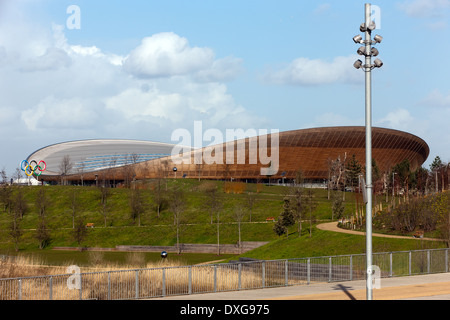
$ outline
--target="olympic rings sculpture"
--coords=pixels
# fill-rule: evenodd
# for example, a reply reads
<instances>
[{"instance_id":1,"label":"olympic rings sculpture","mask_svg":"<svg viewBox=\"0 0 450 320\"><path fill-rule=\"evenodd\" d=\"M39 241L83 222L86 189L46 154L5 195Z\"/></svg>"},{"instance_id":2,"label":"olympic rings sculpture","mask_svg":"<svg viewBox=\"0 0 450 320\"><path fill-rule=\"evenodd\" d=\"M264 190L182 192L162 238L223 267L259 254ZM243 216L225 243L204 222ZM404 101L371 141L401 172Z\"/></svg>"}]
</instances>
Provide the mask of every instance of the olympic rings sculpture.
<instances>
[{"instance_id":1,"label":"olympic rings sculpture","mask_svg":"<svg viewBox=\"0 0 450 320\"><path fill-rule=\"evenodd\" d=\"M46 170L46 164L43 160L39 161L39 164L37 161L33 160L28 163L28 161L24 159L21 163L21 170L24 171L27 176L32 176L33 174L38 177L42 174L42 172Z\"/></svg>"}]
</instances>

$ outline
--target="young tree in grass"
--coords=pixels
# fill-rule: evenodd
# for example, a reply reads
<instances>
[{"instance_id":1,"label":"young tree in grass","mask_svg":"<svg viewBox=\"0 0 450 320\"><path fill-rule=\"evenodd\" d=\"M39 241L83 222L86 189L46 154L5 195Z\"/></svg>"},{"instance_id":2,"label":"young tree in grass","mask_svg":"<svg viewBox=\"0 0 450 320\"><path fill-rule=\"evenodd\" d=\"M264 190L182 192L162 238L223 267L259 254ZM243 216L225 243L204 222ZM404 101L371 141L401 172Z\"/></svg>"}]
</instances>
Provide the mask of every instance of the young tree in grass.
<instances>
[{"instance_id":1,"label":"young tree in grass","mask_svg":"<svg viewBox=\"0 0 450 320\"><path fill-rule=\"evenodd\" d=\"M180 236L182 231L183 221L183 215L186 209L186 201L184 193L181 189L177 188L171 191L169 199L169 205L170 209L174 216L174 223L176 230L176 237L178 254L182 253L181 252L180 241Z\"/></svg>"},{"instance_id":2,"label":"young tree in grass","mask_svg":"<svg viewBox=\"0 0 450 320\"><path fill-rule=\"evenodd\" d=\"M315 220L315 216L313 213L315 210L317 206L317 202L315 199L315 192L313 189L309 189L306 191L305 198L305 208L309 213L309 223L310 221L309 228L309 235L310 239L312 235L312 225Z\"/></svg>"},{"instance_id":3,"label":"young tree in grass","mask_svg":"<svg viewBox=\"0 0 450 320\"><path fill-rule=\"evenodd\" d=\"M221 195L219 193L217 186L214 184L206 184L204 192L206 196L204 203L204 205L207 209L210 215L210 223L213 224L213 220L215 214L216 216L221 209L222 209L223 203Z\"/></svg>"},{"instance_id":4,"label":"young tree in grass","mask_svg":"<svg viewBox=\"0 0 450 320\"><path fill-rule=\"evenodd\" d=\"M104 186L100 186L99 188L98 186L99 192L99 199L100 197L99 206L99 210L102 215L104 218L104 225L106 228L107 224L107 217L109 213L110 206L108 200L110 198L111 192L110 188L108 188Z\"/></svg>"},{"instance_id":5,"label":"young tree in grass","mask_svg":"<svg viewBox=\"0 0 450 320\"><path fill-rule=\"evenodd\" d=\"M23 217L27 211L28 210L28 206L25 197L24 193L23 188L19 186L16 190L16 194L14 198L13 199L13 210L17 216L21 219L23 219Z\"/></svg>"},{"instance_id":6,"label":"young tree in grass","mask_svg":"<svg viewBox=\"0 0 450 320\"><path fill-rule=\"evenodd\" d=\"M303 183L304 182L303 173L301 169L299 169L296 174L296 184L292 187L290 189L289 205L293 213L294 217L298 224L298 236L300 237L302 233L302 214L304 210L304 201L302 197L304 192Z\"/></svg>"},{"instance_id":7,"label":"young tree in grass","mask_svg":"<svg viewBox=\"0 0 450 320\"><path fill-rule=\"evenodd\" d=\"M12 207L12 187L8 182L7 174L4 168L0 173L1 178L0 187L0 200L3 204L3 208L4 212L8 212L11 213Z\"/></svg>"},{"instance_id":8,"label":"young tree in grass","mask_svg":"<svg viewBox=\"0 0 450 320\"><path fill-rule=\"evenodd\" d=\"M289 233L287 228L295 224L295 220L294 215L290 207L290 203L289 198L285 197L284 201L283 210L281 214L278 218L276 223L274 225L273 229L276 234L280 236L286 233L287 239Z\"/></svg>"},{"instance_id":9,"label":"young tree in grass","mask_svg":"<svg viewBox=\"0 0 450 320\"><path fill-rule=\"evenodd\" d=\"M342 198L341 193L341 191L337 191L333 193L332 198L332 221L335 219L339 219L341 218L343 214L345 209L345 205Z\"/></svg>"},{"instance_id":10,"label":"young tree in grass","mask_svg":"<svg viewBox=\"0 0 450 320\"><path fill-rule=\"evenodd\" d=\"M143 213L144 213L146 208L146 204L144 198L140 189L134 187L129 190L129 201L131 213L131 216L134 222L138 221L138 226L141 226L141 217Z\"/></svg>"},{"instance_id":11,"label":"young tree in grass","mask_svg":"<svg viewBox=\"0 0 450 320\"><path fill-rule=\"evenodd\" d=\"M9 234L11 237L16 252L19 251L19 245L20 239L23 235L23 231L20 226L20 220L17 214L13 212L12 216L12 220L10 224L10 227Z\"/></svg>"},{"instance_id":12,"label":"young tree in grass","mask_svg":"<svg viewBox=\"0 0 450 320\"><path fill-rule=\"evenodd\" d=\"M167 200L166 199L164 190L163 186L164 180L163 172L161 168L160 168L157 173L157 177L154 182L151 186L151 190L152 200L154 204L153 208L155 209L158 218L160 217L160 213L163 208L163 207Z\"/></svg>"},{"instance_id":13,"label":"young tree in grass","mask_svg":"<svg viewBox=\"0 0 450 320\"><path fill-rule=\"evenodd\" d=\"M40 218L37 225L36 232L35 236L38 241L39 246L39 250L44 248L49 244L51 239L50 234L47 227L46 222L43 218Z\"/></svg>"},{"instance_id":14,"label":"young tree in grass","mask_svg":"<svg viewBox=\"0 0 450 320\"><path fill-rule=\"evenodd\" d=\"M204 193L205 191L206 198L204 204L210 214L210 222L212 225L214 215L216 216L217 250L217 254L220 255L220 214L222 210L223 206L223 200L221 195L219 194L217 186L214 184L206 184Z\"/></svg>"},{"instance_id":15,"label":"young tree in grass","mask_svg":"<svg viewBox=\"0 0 450 320\"><path fill-rule=\"evenodd\" d=\"M256 195L253 193L248 192L246 198L246 206L249 212L249 222L252 222L252 216L253 208L255 204L257 199L256 200Z\"/></svg>"},{"instance_id":16,"label":"young tree in grass","mask_svg":"<svg viewBox=\"0 0 450 320\"><path fill-rule=\"evenodd\" d=\"M347 185L351 186L352 191L354 191L354 187L358 184L359 181L358 178L362 171L362 166L358 161L354 153L351 158L346 165L346 173Z\"/></svg>"},{"instance_id":17,"label":"young tree in grass","mask_svg":"<svg viewBox=\"0 0 450 320\"><path fill-rule=\"evenodd\" d=\"M85 223L83 219L82 218L78 218L76 222L75 229L74 227L73 234L73 238L76 242L80 251L82 251L82 244L86 238L87 237L87 233L88 231L85 225Z\"/></svg>"},{"instance_id":18,"label":"young tree in grass","mask_svg":"<svg viewBox=\"0 0 450 320\"><path fill-rule=\"evenodd\" d=\"M243 207L242 203L237 203L234 208L234 215L233 213L234 218L237 222L238 226L238 244L239 250L241 253L242 248L241 235L241 224L245 214L244 205Z\"/></svg>"},{"instance_id":19,"label":"young tree in grass","mask_svg":"<svg viewBox=\"0 0 450 320\"><path fill-rule=\"evenodd\" d=\"M45 217L47 208L49 204L49 199L46 193L46 190L44 186L40 186L38 191L36 200L35 205L37 209L38 213L38 224L36 230L36 234L35 236L39 243L39 249L42 249L49 244L50 240L50 235L47 227L47 223Z\"/></svg>"},{"instance_id":20,"label":"young tree in grass","mask_svg":"<svg viewBox=\"0 0 450 320\"><path fill-rule=\"evenodd\" d=\"M71 211L72 221L72 229L75 229L75 222L76 216L80 208L79 192L77 188L73 187L74 188L71 188L69 195L69 203Z\"/></svg>"}]
</instances>

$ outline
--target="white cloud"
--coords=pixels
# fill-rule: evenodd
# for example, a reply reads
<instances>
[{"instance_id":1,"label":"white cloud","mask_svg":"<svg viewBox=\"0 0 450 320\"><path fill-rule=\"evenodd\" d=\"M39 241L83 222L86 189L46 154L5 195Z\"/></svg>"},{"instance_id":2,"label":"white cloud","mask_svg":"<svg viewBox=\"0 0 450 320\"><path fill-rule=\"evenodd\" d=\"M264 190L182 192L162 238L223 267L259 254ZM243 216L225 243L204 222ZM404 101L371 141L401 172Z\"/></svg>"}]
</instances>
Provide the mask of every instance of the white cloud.
<instances>
[{"instance_id":1,"label":"white cloud","mask_svg":"<svg viewBox=\"0 0 450 320\"><path fill-rule=\"evenodd\" d=\"M388 113L387 115L378 122L380 125L385 126L389 128L393 128L401 130L405 130L411 127L412 123L415 121L408 110L401 108L398 109Z\"/></svg>"},{"instance_id":2,"label":"white cloud","mask_svg":"<svg viewBox=\"0 0 450 320\"><path fill-rule=\"evenodd\" d=\"M325 4L320 4L314 11L315 14L321 14L330 10L331 6L329 3L323 3Z\"/></svg>"},{"instance_id":3,"label":"white cloud","mask_svg":"<svg viewBox=\"0 0 450 320\"><path fill-rule=\"evenodd\" d=\"M144 78L159 78L177 76L190 76L199 81L206 82L213 82L230 80L236 77L241 71L242 60L234 57L228 57L216 60L213 50L209 48L191 47L187 39L180 36L172 32L163 32L144 38L139 46L132 51L123 61L124 70L137 77Z\"/></svg>"},{"instance_id":4,"label":"white cloud","mask_svg":"<svg viewBox=\"0 0 450 320\"><path fill-rule=\"evenodd\" d=\"M2 90L0 97L0 132L5 137L12 137L1 143L4 149L15 149L8 154L9 160L4 157L0 166L7 165L9 170L20 160L36 148L63 141L92 138L127 138L169 142L172 131L178 127L190 128L195 120L203 120L205 127L215 127L223 131L227 126L244 128L257 126L261 121L236 102L223 82L235 78L242 70L242 60L233 56L215 59L213 49L191 47L186 39L172 33L157 34L144 39L140 45L125 56L104 52L96 45L85 46L67 41L64 26L54 25L49 28L34 25L28 20L15 20L10 17L10 23L0 22L0 86ZM12 159L19 154L20 159Z\"/></svg>"},{"instance_id":5,"label":"white cloud","mask_svg":"<svg viewBox=\"0 0 450 320\"><path fill-rule=\"evenodd\" d=\"M281 84L286 84L304 86L310 86L337 83L356 83L361 82L361 71L357 70L353 67L353 63L359 58L355 55L344 57L337 57L330 61L319 59L312 59L301 57L296 59L280 70L267 72L263 77L264 80L270 83Z\"/></svg>"},{"instance_id":6,"label":"white cloud","mask_svg":"<svg viewBox=\"0 0 450 320\"><path fill-rule=\"evenodd\" d=\"M210 67L202 70L199 70L194 76L195 79L202 82L218 82L231 80L235 78L239 74L243 71L242 64L243 63L242 59L237 58L229 56L222 59L215 60Z\"/></svg>"},{"instance_id":7,"label":"white cloud","mask_svg":"<svg viewBox=\"0 0 450 320\"><path fill-rule=\"evenodd\" d=\"M416 0L412 1L407 1L399 4L399 8L403 11L409 16L419 18L424 18L441 17L446 9L450 9L450 0Z\"/></svg>"},{"instance_id":8,"label":"white cloud","mask_svg":"<svg viewBox=\"0 0 450 320\"><path fill-rule=\"evenodd\" d=\"M52 96L48 96L36 105L29 109L22 111L21 118L29 130L34 131L40 129L49 129L53 130L72 129L81 130L87 128L94 127L100 118L100 117L90 105L90 102L79 98L67 99L57 99Z\"/></svg>"},{"instance_id":9,"label":"white cloud","mask_svg":"<svg viewBox=\"0 0 450 320\"><path fill-rule=\"evenodd\" d=\"M35 71L39 71L56 70L60 68L67 67L71 64L71 60L65 51L58 48L50 47L52 48L48 48L44 54L35 58L31 58L24 62L22 67L20 69L23 71L31 72Z\"/></svg>"},{"instance_id":10,"label":"white cloud","mask_svg":"<svg viewBox=\"0 0 450 320\"><path fill-rule=\"evenodd\" d=\"M140 45L132 51L124 61L124 68L133 75L144 77L164 77L178 75L186 75L210 67L214 60L214 54L212 50L208 48L190 47L187 39L170 32L165 33L160 33L143 39Z\"/></svg>"},{"instance_id":11,"label":"white cloud","mask_svg":"<svg viewBox=\"0 0 450 320\"><path fill-rule=\"evenodd\" d=\"M450 94L446 96L443 94L438 90L434 90L428 94L428 96L423 99L419 104L424 105L428 107L449 108L450 108Z\"/></svg>"}]
</instances>

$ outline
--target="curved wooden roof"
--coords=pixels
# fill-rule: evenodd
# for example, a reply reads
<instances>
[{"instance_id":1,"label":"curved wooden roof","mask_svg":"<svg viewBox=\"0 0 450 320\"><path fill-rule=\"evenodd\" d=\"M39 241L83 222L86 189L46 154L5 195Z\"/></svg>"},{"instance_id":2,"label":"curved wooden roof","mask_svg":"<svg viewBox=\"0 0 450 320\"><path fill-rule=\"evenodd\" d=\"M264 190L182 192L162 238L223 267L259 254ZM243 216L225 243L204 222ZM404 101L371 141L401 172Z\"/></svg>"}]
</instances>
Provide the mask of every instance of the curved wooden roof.
<instances>
[{"instance_id":1,"label":"curved wooden roof","mask_svg":"<svg viewBox=\"0 0 450 320\"><path fill-rule=\"evenodd\" d=\"M328 179L328 164L330 160L334 160L340 157L342 161L346 155L348 160L354 155L361 164L365 166L365 126L349 126L347 127L328 127L294 130L279 133L278 158L278 170L270 178L295 178L296 172L301 168L306 179ZM268 164L262 164L259 157L257 163L251 163L250 158L252 154L249 150L251 139L258 139L258 144L264 139L267 143L269 156L273 150L276 156L276 149L272 150L269 139L271 135L247 138L228 143L234 148L234 162L226 161L226 144L214 146L218 150L223 150L223 163L197 164L193 163L196 151L189 152L190 163L175 164L170 156L152 160L132 165L136 179L145 178L154 178L159 176L176 177L214 179L259 179L268 177L261 174L261 168L268 167ZM372 127L372 155L381 172L387 172L395 165L406 159L410 162L412 171L421 166L426 160L429 154L429 148L426 142L417 136L401 131L383 128ZM115 179L120 179L124 170L120 168L109 169L109 174L114 174ZM245 161L238 161L238 150L245 151ZM92 179L95 173L85 173L84 179ZM177 169L176 173L172 170L175 166ZM205 151L204 147L201 152Z\"/></svg>"}]
</instances>

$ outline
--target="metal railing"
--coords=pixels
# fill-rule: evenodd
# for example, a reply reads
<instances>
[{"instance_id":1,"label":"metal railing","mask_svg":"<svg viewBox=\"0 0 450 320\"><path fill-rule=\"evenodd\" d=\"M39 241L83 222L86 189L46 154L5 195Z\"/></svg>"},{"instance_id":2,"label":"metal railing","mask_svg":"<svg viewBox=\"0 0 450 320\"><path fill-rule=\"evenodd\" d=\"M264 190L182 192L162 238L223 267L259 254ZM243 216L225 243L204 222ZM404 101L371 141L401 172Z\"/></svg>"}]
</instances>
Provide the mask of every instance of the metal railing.
<instances>
[{"instance_id":1,"label":"metal railing","mask_svg":"<svg viewBox=\"0 0 450 320\"><path fill-rule=\"evenodd\" d=\"M207 265L199 265L99 272L80 273L31 277L0 279L0 300L86 300L95 299L104 300L137 299L227 291L257 289L272 287L299 285L307 285L312 283L362 280L366 277L365 254L274 260L263 260ZM379 267L381 277L392 277L449 272L448 249L430 249L425 250L379 253L373 253L373 264Z\"/></svg>"}]
</instances>

